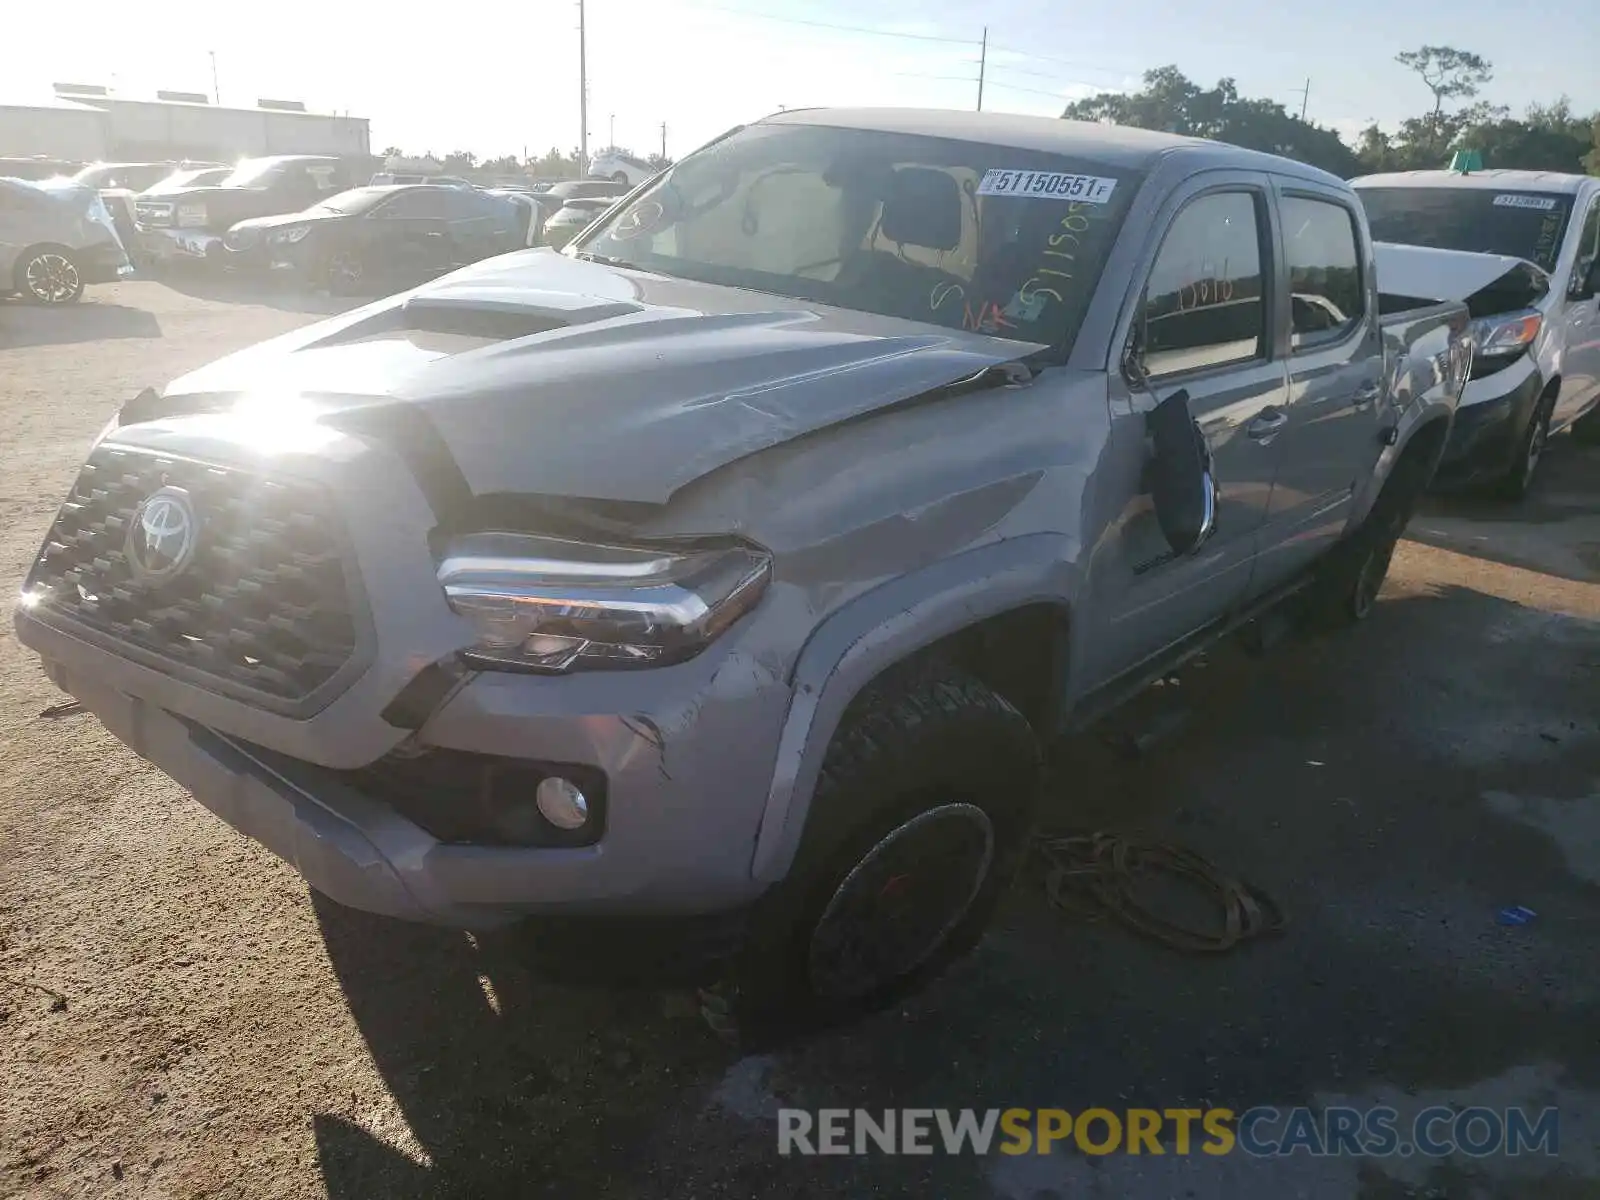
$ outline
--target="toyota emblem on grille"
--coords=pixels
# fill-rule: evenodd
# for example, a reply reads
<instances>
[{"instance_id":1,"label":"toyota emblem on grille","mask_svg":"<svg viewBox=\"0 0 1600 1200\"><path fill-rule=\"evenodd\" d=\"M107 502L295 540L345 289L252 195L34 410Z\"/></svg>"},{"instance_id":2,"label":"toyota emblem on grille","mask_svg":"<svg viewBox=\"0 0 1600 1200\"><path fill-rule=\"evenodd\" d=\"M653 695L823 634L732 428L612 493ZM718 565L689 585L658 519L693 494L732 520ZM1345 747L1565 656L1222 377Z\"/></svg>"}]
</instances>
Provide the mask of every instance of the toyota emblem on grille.
<instances>
[{"instance_id":1,"label":"toyota emblem on grille","mask_svg":"<svg viewBox=\"0 0 1600 1200\"><path fill-rule=\"evenodd\" d=\"M154 584L166 582L180 575L191 562L198 542L199 522L188 494L183 488L167 486L151 494L135 510L128 531L125 548L131 572L141 583Z\"/></svg>"}]
</instances>

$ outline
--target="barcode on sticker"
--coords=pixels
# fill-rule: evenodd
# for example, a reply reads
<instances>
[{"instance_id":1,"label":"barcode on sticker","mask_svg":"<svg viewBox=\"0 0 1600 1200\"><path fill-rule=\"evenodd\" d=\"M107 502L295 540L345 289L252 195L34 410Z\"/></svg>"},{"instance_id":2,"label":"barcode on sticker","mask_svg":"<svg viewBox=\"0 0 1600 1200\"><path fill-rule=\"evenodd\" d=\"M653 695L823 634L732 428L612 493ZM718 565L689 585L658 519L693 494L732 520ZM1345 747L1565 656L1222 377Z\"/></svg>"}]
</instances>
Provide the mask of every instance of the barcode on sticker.
<instances>
[{"instance_id":1,"label":"barcode on sticker","mask_svg":"<svg viewBox=\"0 0 1600 1200\"><path fill-rule=\"evenodd\" d=\"M1499 194L1494 197L1493 204L1497 206L1541 210L1548 211L1556 208L1557 202L1554 198L1520 194Z\"/></svg>"},{"instance_id":2,"label":"barcode on sticker","mask_svg":"<svg viewBox=\"0 0 1600 1200\"><path fill-rule=\"evenodd\" d=\"M978 195L1034 197L1103 204L1109 200L1116 185L1115 179L1067 173L998 169L986 170L977 190Z\"/></svg>"}]
</instances>

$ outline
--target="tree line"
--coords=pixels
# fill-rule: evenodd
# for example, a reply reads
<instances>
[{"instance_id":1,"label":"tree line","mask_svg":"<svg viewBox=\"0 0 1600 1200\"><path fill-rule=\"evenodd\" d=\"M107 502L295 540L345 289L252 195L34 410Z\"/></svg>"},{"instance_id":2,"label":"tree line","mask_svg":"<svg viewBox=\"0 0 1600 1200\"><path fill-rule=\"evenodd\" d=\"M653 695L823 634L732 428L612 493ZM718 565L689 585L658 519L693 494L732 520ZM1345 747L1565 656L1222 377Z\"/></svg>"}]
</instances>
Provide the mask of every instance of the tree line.
<instances>
[{"instance_id":1,"label":"tree line","mask_svg":"<svg viewBox=\"0 0 1600 1200\"><path fill-rule=\"evenodd\" d=\"M1302 118L1274 100L1241 96L1233 78L1224 78L1208 89L1190 80L1174 64L1146 71L1138 91L1102 93L1068 104L1062 116L1071 119L1113 123L1212 139L1298 159L1345 178L1363 174L1446 166L1454 149L1479 150L1486 167L1600 174L1600 113L1577 115L1567 98L1529 105L1519 118L1505 106L1489 104L1478 97L1494 75L1492 63L1477 54L1450 46L1427 45L1395 55L1397 66L1415 75L1431 106L1405 120L1391 133L1374 124L1362 131L1352 147L1335 131ZM578 151L553 147L543 155L522 160L510 155L481 160L467 150L438 156L446 173L509 176L525 173L538 178L569 178L579 176ZM671 160L656 154L641 156L656 170L669 165ZM384 156L401 155L399 148L389 147Z\"/></svg>"},{"instance_id":2,"label":"tree line","mask_svg":"<svg viewBox=\"0 0 1600 1200\"><path fill-rule=\"evenodd\" d=\"M565 153L555 146L541 156L524 159L511 155L480 159L470 151L459 150L436 156L430 151L418 156L410 155L394 145L382 151L383 158L404 157L428 158L440 162L443 173L461 176L473 175L507 177L525 174L540 179L576 178L581 174L578 163L580 156L577 147ZM636 155L625 148L616 148L621 153L640 158L656 170L671 164L671 160L658 154Z\"/></svg>"},{"instance_id":3,"label":"tree line","mask_svg":"<svg viewBox=\"0 0 1600 1200\"><path fill-rule=\"evenodd\" d=\"M1393 134L1373 125L1362 131L1353 147L1335 131L1302 119L1275 101L1240 96L1234 80L1227 77L1204 89L1171 65L1145 72L1141 88L1131 93L1106 92L1069 104L1064 118L1113 123L1213 139L1301 160L1345 178L1376 172L1444 167L1455 149L1479 150L1487 167L1600 174L1600 112L1580 117L1565 96L1550 104L1531 104L1520 118L1511 116L1508 108L1479 100L1481 89L1493 79L1493 65L1479 55L1448 46L1428 45L1396 55L1396 64L1415 74L1431 100L1431 108L1403 121Z\"/></svg>"}]
</instances>

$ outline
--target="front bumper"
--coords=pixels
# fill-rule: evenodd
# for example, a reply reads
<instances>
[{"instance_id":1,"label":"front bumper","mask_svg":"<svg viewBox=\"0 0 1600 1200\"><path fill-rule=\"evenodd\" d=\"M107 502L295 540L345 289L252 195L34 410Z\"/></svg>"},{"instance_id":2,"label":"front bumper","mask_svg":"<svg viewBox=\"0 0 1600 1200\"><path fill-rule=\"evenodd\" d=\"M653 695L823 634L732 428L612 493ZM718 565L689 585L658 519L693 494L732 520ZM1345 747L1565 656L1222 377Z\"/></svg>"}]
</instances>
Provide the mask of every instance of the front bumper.
<instances>
[{"instance_id":1,"label":"front bumper","mask_svg":"<svg viewBox=\"0 0 1600 1200\"><path fill-rule=\"evenodd\" d=\"M571 680L514 676L477 678L430 723L428 743L504 746L508 736L546 757L589 761L608 775L607 821L599 843L578 847L531 847L441 842L382 798L357 789L345 774L232 737L114 687L99 674L95 651L85 644L69 666L59 644L43 656L44 670L56 685L82 702L118 738L185 788L207 809L281 858L318 891L347 906L395 918L467 928L489 928L531 914L698 915L739 911L761 893L749 867L787 694L782 688L718 707L668 742L660 722L643 713L613 716L540 712ZM19 613L18 636L30 645L50 640ZM771 743L742 744L760 725L771 731Z\"/></svg>"},{"instance_id":2,"label":"front bumper","mask_svg":"<svg viewBox=\"0 0 1600 1200\"><path fill-rule=\"evenodd\" d=\"M139 225L137 229L137 253L142 260L164 264L176 262L222 262L225 252L222 235L205 230Z\"/></svg>"},{"instance_id":3,"label":"front bumper","mask_svg":"<svg viewBox=\"0 0 1600 1200\"><path fill-rule=\"evenodd\" d=\"M397 918L479 928L534 913L685 916L737 912L764 890L751 865L791 692L784 674L750 648L772 642L771 624L788 618L759 608L706 652L684 663L652 670L549 676L487 672L469 676L412 731L385 720L384 712L427 664L453 658L465 631L435 582L433 560L418 532L433 524L424 499L389 454L343 439L303 467L334 495L349 533L371 625L370 651L348 685L311 713L275 713L194 682L39 609L18 608L14 620L19 640L39 654L51 680L99 716L115 735L194 794L201 804L296 868L314 888L347 905ZM588 846L512 846L439 839L353 776L404 744L410 747L569 765L604 776L605 816L601 839ZM234 461L240 450L217 443L215 456L193 435L184 444L203 461ZM161 440L160 423L132 428L123 437Z\"/></svg>"},{"instance_id":4,"label":"front bumper","mask_svg":"<svg viewBox=\"0 0 1600 1200\"><path fill-rule=\"evenodd\" d=\"M1501 371L1468 383L1457 412L1433 485L1443 491L1495 480L1510 471L1543 391L1543 378L1531 356Z\"/></svg>"}]
</instances>

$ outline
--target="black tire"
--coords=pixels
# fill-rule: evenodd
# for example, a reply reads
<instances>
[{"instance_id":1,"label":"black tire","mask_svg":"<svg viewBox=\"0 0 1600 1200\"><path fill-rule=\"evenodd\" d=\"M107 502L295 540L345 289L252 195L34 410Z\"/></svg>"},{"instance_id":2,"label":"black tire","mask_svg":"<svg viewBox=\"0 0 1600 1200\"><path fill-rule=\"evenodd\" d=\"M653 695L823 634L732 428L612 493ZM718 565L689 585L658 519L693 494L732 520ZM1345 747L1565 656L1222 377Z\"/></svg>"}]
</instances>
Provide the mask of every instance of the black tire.
<instances>
[{"instance_id":1,"label":"black tire","mask_svg":"<svg viewBox=\"0 0 1600 1200\"><path fill-rule=\"evenodd\" d=\"M359 295L366 282L366 275L361 261L353 252L346 250L336 250L327 255L321 266L321 283L329 294L336 297L346 297Z\"/></svg>"},{"instance_id":2,"label":"black tire","mask_svg":"<svg viewBox=\"0 0 1600 1200\"><path fill-rule=\"evenodd\" d=\"M849 1020L893 1003L928 982L977 943L1024 857L1037 800L1042 754L1027 719L994 691L958 669L934 663L910 674L876 683L853 704L828 750L800 849L788 876L759 902L746 944L724 982L702 993L704 1012L714 1030L748 1048ZM852 934L883 955L868 966L851 959ZM923 869L893 872L913 861Z\"/></svg>"},{"instance_id":3,"label":"black tire","mask_svg":"<svg viewBox=\"0 0 1600 1200\"><path fill-rule=\"evenodd\" d=\"M1600 407L1597 407L1576 421L1572 427L1572 437L1581 444L1590 445L1600 445Z\"/></svg>"},{"instance_id":4,"label":"black tire","mask_svg":"<svg viewBox=\"0 0 1600 1200\"><path fill-rule=\"evenodd\" d=\"M626 173L620 170L613 173L611 180L615 183L625 185L629 184L629 179Z\"/></svg>"},{"instance_id":5,"label":"black tire","mask_svg":"<svg viewBox=\"0 0 1600 1200\"><path fill-rule=\"evenodd\" d=\"M1551 391L1541 397L1519 442L1517 452L1507 474L1494 484L1494 492L1500 499L1511 502L1524 500L1530 491L1548 439L1550 422L1556 397L1555 391Z\"/></svg>"},{"instance_id":6,"label":"black tire","mask_svg":"<svg viewBox=\"0 0 1600 1200\"><path fill-rule=\"evenodd\" d=\"M1309 590L1303 595L1307 623L1315 631L1328 631L1357 624L1371 616L1398 544L1436 468L1436 451L1419 447L1399 460L1363 524L1332 550L1316 570Z\"/></svg>"},{"instance_id":7,"label":"black tire","mask_svg":"<svg viewBox=\"0 0 1600 1200\"><path fill-rule=\"evenodd\" d=\"M85 287L79 269L67 247L51 244L44 244L27 248L18 258L14 270L14 287L30 303L44 305L72 303L81 299Z\"/></svg>"}]
</instances>

